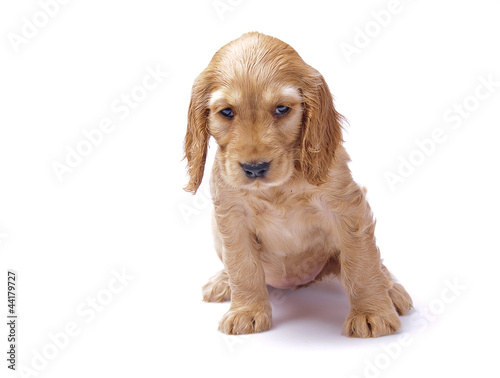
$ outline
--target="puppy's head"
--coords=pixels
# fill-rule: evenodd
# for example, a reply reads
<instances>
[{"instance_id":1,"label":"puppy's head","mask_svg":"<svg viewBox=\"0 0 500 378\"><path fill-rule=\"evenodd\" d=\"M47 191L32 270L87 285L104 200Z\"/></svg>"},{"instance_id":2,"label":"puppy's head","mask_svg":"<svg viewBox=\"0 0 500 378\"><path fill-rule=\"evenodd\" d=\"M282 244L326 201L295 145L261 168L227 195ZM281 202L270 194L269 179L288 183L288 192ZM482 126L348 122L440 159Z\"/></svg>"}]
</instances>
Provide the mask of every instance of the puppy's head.
<instances>
[{"instance_id":1,"label":"puppy's head","mask_svg":"<svg viewBox=\"0 0 500 378\"><path fill-rule=\"evenodd\" d=\"M336 146L343 141L340 122L341 117L334 108L332 96L322 75L303 61L293 48L278 39L257 33L249 33L221 48L214 56L209 65L195 81L189 108L187 132L185 139L185 155L187 159L190 181L185 189L195 193L202 181L209 137L213 136L220 148L219 164L222 177L230 186L257 189L279 185L287 181L298 170L310 184L318 185L326 181Z\"/></svg>"}]
</instances>

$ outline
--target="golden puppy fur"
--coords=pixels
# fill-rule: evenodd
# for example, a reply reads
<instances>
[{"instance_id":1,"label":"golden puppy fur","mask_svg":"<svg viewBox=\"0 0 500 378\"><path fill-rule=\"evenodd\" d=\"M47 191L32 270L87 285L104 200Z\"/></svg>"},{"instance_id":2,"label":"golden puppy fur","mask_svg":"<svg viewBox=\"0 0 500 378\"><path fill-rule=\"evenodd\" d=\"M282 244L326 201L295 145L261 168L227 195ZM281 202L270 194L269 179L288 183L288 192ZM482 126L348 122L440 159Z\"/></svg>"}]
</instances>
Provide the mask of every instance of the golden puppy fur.
<instances>
[{"instance_id":1,"label":"golden puppy fur","mask_svg":"<svg viewBox=\"0 0 500 378\"><path fill-rule=\"evenodd\" d=\"M294 49L278 39L258 33L248 33L220 49L194 83L188 117L185 152L190 180L185 190L195 193L202 181L209 137L213 136L218 145L210 183L214 207L213 228L216 250L224 265L223 269L203 287L204 301L217 302L231 300L231 307L220 322L219 329L228 334L244 334L268 330L271 326L271 308L266 284L278 288L301 287L329 275L339 275L352 307L343 327L345 335L357 337L374 337L391 334L400 328L399 316L407 313L412 306L411 298L382 263L374 235L375 222L364 192L353 180L348 165L349 157L342 145L342 117L334 108L332 95L322 75L304 62Z\"/></svg>"}]
</instances>

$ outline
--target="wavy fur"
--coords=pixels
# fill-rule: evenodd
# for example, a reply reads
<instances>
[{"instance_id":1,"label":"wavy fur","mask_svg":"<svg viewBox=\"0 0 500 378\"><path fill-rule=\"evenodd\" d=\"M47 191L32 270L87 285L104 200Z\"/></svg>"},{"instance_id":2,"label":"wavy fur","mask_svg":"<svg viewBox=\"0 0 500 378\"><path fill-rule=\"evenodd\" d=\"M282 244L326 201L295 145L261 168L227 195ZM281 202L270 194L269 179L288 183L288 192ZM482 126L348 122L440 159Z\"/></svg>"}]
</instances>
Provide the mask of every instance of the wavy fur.
<instances>
[{"instance_id":1,"label":"wavy fur","mask_svg":"<svg viewBox=\"0 0 500 378\"><path fill-rule=\"evenodd\" d=\"M190 181L185 190L195 192L202 181L209 137L214 137L218 145L210 183L214 207L213 226L216 250L224 265L223 269L203 287L204 301L231 301L231 308L220 322L219 329L228 334L254 333L271 328L271 308L266 284L279 288L301 287L329 275L336 275L341 279L351 304L351 311L344 324L344 334L357 337L374 337L394 333L400 326L399 316L407 313L412 306L411 298L382 263L374 237L375 222L364 192L353 180L347 164L350 160L342 144L342 116L335 110L332 96L323 76L305 62L290 46L275 38L256 33L249 33L221 48L215 55L207 68L195 81L189 110L185 149ZM258 164L269 162L269 170L260 178L249 178L241 164ZM278 115L275 109L281 105L290 108L286 114ZM223 116L219 111L230 108L235 115L231 118Z\"/></svg>"}]
</instances>

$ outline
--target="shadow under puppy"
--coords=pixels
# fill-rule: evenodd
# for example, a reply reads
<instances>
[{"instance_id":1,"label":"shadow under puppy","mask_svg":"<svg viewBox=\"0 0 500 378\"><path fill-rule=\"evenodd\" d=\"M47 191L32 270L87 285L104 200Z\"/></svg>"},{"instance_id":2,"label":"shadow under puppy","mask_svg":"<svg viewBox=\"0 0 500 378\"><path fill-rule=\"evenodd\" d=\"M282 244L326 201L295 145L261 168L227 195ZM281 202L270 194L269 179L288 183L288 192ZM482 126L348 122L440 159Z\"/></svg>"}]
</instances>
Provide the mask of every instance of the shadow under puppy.
<instances>
[{"instance_id":1,"label":"shadow under puppy","mask_svg":"<svg viewBox=\"0 0 500 378\"><path fill-rule=\"evenodd\" d=\"M226 334L245 334L268 330L271 326L271 307L266 284L278 288L290 288L305 285L329 275L340 277L349 298L351 309L343 328L345 335L357 337L375 337L391 334L401 327L399 316L405 314L412 308L412 299L382 263L374 235L375 222L364 192L353 180L348 165L350 159L342 144L342 116L335 110L331 93L322 75L304 62L294 49L278 39L258 33L248 33L224 46L215 54L207 68L196 78L192 91L185 142L185 152L190 180L185 190L195 193L202 180L209 138L213 136L218 145L210 183L214 207L213 228L216 250L225 267L203 287L204 301L217 302L231 300L231 306L220 322L219 329Z\"/></svg>"}]
</instances>

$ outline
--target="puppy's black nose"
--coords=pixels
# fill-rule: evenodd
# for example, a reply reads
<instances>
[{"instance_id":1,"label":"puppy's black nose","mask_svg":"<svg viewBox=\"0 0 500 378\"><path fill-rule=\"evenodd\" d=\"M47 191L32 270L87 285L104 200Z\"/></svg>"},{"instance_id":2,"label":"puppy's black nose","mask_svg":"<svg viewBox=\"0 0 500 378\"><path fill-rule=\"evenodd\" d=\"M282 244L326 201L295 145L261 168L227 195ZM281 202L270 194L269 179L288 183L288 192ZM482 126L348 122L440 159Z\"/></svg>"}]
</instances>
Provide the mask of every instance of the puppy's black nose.
<instances>
[{"instance_id":1,"label":"puppy's black nose","mask_svg":"<svg viewBox=\"0 0 500 378\"><path fill-rule=\"evenodd\" d=\"M268 170L269 170L270 162L261 162L263 163L255 164L250 164L240 163L241 166L247 177L251 178L264 177Z\"/></svg>"}]
</instances>

